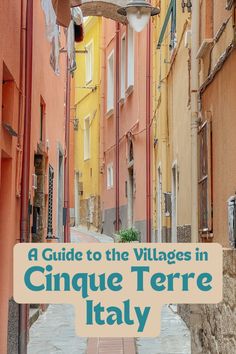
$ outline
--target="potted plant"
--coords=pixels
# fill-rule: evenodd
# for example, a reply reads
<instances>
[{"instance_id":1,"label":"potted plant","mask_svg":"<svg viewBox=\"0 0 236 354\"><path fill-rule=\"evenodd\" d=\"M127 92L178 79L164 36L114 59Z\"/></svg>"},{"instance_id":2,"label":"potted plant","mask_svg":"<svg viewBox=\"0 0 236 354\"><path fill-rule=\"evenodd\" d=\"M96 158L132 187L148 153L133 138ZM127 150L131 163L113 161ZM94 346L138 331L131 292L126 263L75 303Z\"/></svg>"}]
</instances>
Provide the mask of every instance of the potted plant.
<instances>
[{"instance_id":1,"label":"potted plant","mask_svg":"<svg viewBox=\"0 0 236 354\"><path fill-rule=\"evenodd\" d=\"M130 229L125 229L121 230L118 234L119 238L119 243L138 243L140 239L140 232L137 230L133 228L128 228Z\"/></svg>"}]
</instances>

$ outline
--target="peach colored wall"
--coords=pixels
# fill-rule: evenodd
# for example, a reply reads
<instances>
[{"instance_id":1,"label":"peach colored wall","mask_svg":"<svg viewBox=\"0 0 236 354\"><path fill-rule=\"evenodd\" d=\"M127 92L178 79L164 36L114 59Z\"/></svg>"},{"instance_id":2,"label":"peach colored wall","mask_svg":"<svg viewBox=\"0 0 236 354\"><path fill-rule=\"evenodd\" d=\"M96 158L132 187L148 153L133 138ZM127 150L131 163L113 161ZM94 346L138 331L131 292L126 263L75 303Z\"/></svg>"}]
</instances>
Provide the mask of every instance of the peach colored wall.
<instances>
[{"instance_id":1,"label":"peach colored wall","mask_svg":"<svg viewBox=\"0 0 236 354\"><path fill-rule=\"evenodd\" d=\"M225 9L226 5L226 1L218 0L213 0L214 4L214 22L213 26L214 30L214 35L217 33L224 21L225 21L231 16L232 12Z\"/></svg>"},{"instance_id":2,"label":"peach colored wall","mask_svg":"<svg viewBox=\"0 0 236 354\"><path fill-rule=\"evenodd\" d=\"M64 153L64 128L65 124L64 115L65 89L65 54L61 58L61 76L57 77L53 72L49 64L50 48L45 35L44 16L41 7L41 1L34 1L34 34L33 77L32 116L32 140L30 176L34 171L34 154L37 150L37 142L39 141L40 107L40 97L42 96L46 104L46 137L50 143L50 148L48 152L48 162L53 165L55 171L54 190L54 232L56 232L56 213L58 154L56 145L60 144ZM2 113L0 117L0 193L0 282L5 285L0 287L0 354L6 354L7 346L8 302L12 295L12 252L14 244L19 241L20 235L20 198L17 198L16 184L17 160L17 138L10 138L8 133L2 128ZM18 101L19 79L20 64L19 60L20 56L20 13L21 1L5 0L0 1L0 78L2 84L3 72L3 61L10 72L15 84L14 105L12 126L18 133ZM32 189L30 177L30 197L32 204L34 191ZM2 99L2 85L0 85L0 102ZM24 11L26 1L24 0Z\"/></svg>"},{"instance_id":3,"label":"peach colored wall","mask_svg":"<svg viewBox=\"0 0 236 354\"><path fill-rule=\"evenodd\" d=\"M213 155L213 224L214 242L218 242L227 247L229 246L228 235L228 220L227 201L229 197L235 195L236 189L236 141L235 137L236 127L236 105L235 101L236 83L236 73L235 69L236 52L234 51L224 65L223 69L218 73L213 82L206 91L203 96L203 112L208 111L212 112Z\"/></svg>"},{"instance_id":4,"label":"peach colored wall","mask_svg":"<svg viewBox=\"0 0 236 354\"><path fill-rule=\"evenodd\" d=\"M58 178L57 180L58 162L58 148L59 144L64 154L65 125L65 110L66 76L66 53L60 55L60 76L56 76L49 63L50 51L50 45L46 39L44 17L40 2L34 2L34 9L35 13L34 20L33 72L33 84L32 107L32 135L31 139L32 143L31 156L31 174L34 173L34 153L37 152L37 145L39 141L40 121L40 98L42 97L46 105L45 130L45 140L49 140L49 150L47 150L48 158L48 162L54 169L55 176L54 181L53 208L54 212L53 219L53 227L54 235L56 236L57 226L56 228L57 217L56 219L57 188ZM33 191L31 188L31 194L33 198ZM62 38L62 47L63 45L63 36Z\"/></svg>"},{"instance_id":5,"label":"peach colored wall","mask_svg":"<svg viewBox=\"0 0 236 354\"><path fill-rule=\"evenodd\" d=\"M124 103L120 105L120 174L119 178L120 184L120 206L127 206L127 199L125 195L125 183L128 178L128 148L126 135L134 126L138 120L137 128L132 131L135 135L134 142L134 171L136 190L134 202L134 222L143 221L146 219L146 165L146 133L145 129L146 119L146 41L147 34L145 30L139 34L135 34L135 75L133 91L127 96ZM105 114L103 118L104 134L104 149L105 165L103 179L103 206L105 210L115 208L115 177L116 173L115 168L115 113L108 118ZM107 66L107 58L113 49L115 54L116 39L115 37L116 31L115 22L105 19L103 21L103 33L105 37L105 60L104 65ZM113 161L114 175L114 188L107 190L107 165ZM126 26L121 25L121 36L127 31ZM104 104L106 105L106 90L105 88L105 95ZM106 75L101 79L106 81ZM106 106L104 110L106 113Z\"/></svg>"},{"instance_id":6,"label":"peach colored wall","mask_svg":"<svg viewBox=\"0 0 236 354\"><path fill-rule=\"evenodd\" d=\"M74 188L75 184L74 180L75 176L74 177L75 172L74 161L74 120L76 116L76 111L74 107L75 97L75 81L73 78L71 81L71 112L70 131L70 195L69 200L70 204L70 208L73 209L75 208L75 197Z\"/></svg>"},{"instance_id":7,"label":"peach colored wall","mask_svg":"<svg viewBox=\"0 0 236 354\"><path fill-rule=\"evenodd\" d=\"M0 112L0 159L1 163L0 172L0 259L0 280L2 285L0 288L0 353L6 354L7 336L8 299L12 294L12 249L14 244L19 237L19 210L20 202L15 196L15 173L16 151L17 138L10 138L8 134L2 129L2 115ZM0 83L0 107L2 107L2 91L3 69L3 61L5 62L15 82L15 86L19 87L19 52L20 48L19 44L20 32L20 1L6 0L0 2ZM12 117L14 127L18 125L18 106ZM8 143L8 157L3 148Z\"/></svg>"}]
</instances>

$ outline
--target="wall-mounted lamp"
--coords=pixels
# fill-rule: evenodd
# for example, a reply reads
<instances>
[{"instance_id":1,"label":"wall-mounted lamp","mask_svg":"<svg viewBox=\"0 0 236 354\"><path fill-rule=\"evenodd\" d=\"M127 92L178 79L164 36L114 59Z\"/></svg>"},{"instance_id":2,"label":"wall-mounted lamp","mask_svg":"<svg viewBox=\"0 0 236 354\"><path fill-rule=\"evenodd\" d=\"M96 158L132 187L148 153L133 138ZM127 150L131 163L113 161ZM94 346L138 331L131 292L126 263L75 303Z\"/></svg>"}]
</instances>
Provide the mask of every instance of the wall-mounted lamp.
<instances>
[{"instance_id":1,"label":"wall-mounted lamp","mask_svg":"<svg viewBox=\"0 0 236 354\"><path fill-rule=\"evenodd\" d=\"M147 1L143 0L130 0L132 1L128 2L127 6L122 8L118 9L118 13L123 16L127 16L128 21L131 27L137 32L141 32L149 22L151 16L155 16L160 13L160 9L156 7L152 7Z\"/></svg>"}]
</instances>

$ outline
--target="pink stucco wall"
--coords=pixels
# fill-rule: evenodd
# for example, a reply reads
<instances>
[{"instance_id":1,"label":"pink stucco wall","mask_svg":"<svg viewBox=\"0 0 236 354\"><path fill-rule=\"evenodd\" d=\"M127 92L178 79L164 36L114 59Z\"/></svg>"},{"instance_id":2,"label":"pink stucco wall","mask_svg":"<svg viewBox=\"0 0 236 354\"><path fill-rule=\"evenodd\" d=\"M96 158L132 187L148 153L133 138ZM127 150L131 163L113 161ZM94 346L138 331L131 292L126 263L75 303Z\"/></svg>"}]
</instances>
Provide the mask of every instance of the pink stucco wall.
<instances>
[{"instance_id":1,"label":"pink stucco wall","mask_svg":"<svg viewBox=\"0 0 236 354\"><path fill-rule=\"evenodd\" d=\"M132 91L125 99L124 103L120 103L120 130L119 134L120 140L120 173L119 177L120 191L120 201L122 224L124 228L124 222L128 215L123 215L123 211L127 205L127 198L125 194L125 183L128 178L128 147L126 134L130 131L134 134L133 138L134 150L134 172L135 184L134 213L134 224L140 222L145 224L146 214L146 146L146 53L146 42L147 32L145 30L139 34L135 34L135 69L134 87ZM115 201L115 177L116 173L115 166L115 130L116 118L115 113L108 117L104 112L103 117L103 135L104 145L103 153L105 164L102 185L103 196L102 194L103 208L106 211L113 210L114 215ZM106 87L106 69L108 57L113 49L116 57L116 24L112 21L105 19L103 20L104 52L104 60L105 74L102 78L104 90L103 111L106 112L106 100L107 96ZM114 174L114 188L107 190L107 165L113 162ZM126 31L127 27L122 25L120 32L120 39ZM108 220L112 224L114 220Z\"/></svg>"},{"instance_id":2,"label":"pink stucco wall","mask_svg":"<svg viewBox=\"0 0 236 354\"><path fill-rule=\"evenodd\" d=\"M44 16L41 8L40 1L34 1L34 27L33 82L32 111L32 140L30 177L34 172L34 154L37 150L37 144L39 140L40 112L40 102L41 96L46 104L46 118L45 137L49 140L48 161L54 168L55 172L54 195L54 230L56 231L57 170L58 166L58 154L57 147L59 143L64 153L64 130L65 122L64 118L65 78L65 55L61 57L61 77L56 77L49 64L50 47L45 35ZM20 240L20 199L17 193L19 188L17 184L20 180L20 159L17 159L17 138L11 138L2 126L2 113L0 119L0 214L0 280L1 284L0 291L0 354L6 354L7 348L8 304L13 293L12 286L12 253L14 244ZM22 134L18 124L19 97L20 55L20 35L21 1L2 0L0 4L0 74L1 84L3 77L7 80L7 74L2 71L4 62L14 81L14 109L9 111L12 116L12 125L16 132ZM33 201L34 191L30 184L30 200ZM0 89L0 103L2 103L2 83ZM24 0L24 19L23 28L25 25L25 7L26 1Z\"/></svg>"}]
</instances>

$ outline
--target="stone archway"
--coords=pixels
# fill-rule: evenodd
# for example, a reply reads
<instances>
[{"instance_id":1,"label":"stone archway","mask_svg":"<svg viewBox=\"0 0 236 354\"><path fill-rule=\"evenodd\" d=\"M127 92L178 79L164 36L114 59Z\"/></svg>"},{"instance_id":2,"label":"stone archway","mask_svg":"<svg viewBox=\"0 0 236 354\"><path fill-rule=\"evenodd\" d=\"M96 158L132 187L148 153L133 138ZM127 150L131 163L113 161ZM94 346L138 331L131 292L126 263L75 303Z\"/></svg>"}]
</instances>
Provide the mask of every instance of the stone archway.
<instances>
[{"instance_id":1,"label":"stone archway","mask_svg":"<svg viewBox=\"0 0 236 354\"><path fill-rule=\"evenodd\" d=\"M117 13L117 10L121 7L127 6L126 5L128 1L126 0L105 0L101 1L97 0L98 1L90 0L71 0L71 5L74 6L80 6L83 12L84 16L102 16L123 23L127 23L127 20L125 16L122 16Z\"/></svg>"}]
</instances>

